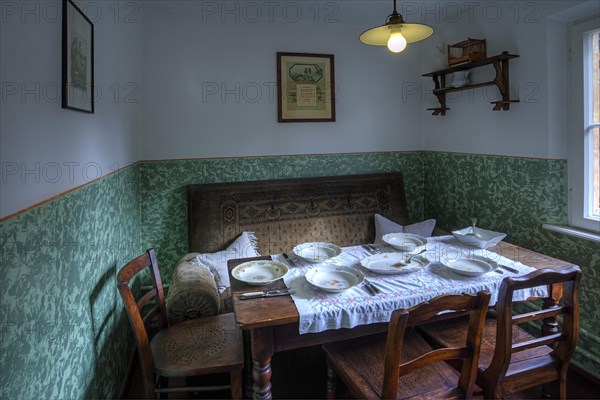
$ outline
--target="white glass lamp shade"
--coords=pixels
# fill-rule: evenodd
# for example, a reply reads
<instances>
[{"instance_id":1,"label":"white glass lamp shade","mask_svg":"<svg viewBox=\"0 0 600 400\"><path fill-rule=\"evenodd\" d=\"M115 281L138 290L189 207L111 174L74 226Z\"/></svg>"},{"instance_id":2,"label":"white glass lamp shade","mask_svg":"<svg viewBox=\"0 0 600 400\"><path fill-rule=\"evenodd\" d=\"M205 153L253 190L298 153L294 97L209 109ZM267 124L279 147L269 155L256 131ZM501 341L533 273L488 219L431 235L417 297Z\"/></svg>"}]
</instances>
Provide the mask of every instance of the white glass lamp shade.
<instances>
[{"instance_id":1,"label":"white glass lamp shade","mask_svg":"<svg viewBox=\"0 0 600 400\"><path fill-rule=\"evenodd\" d=\"M387 46L392 32L399 27L403 37L405 38L407 43L413 43L425 39L433 34L433 28L427 25L421 24L403 23L401 24L388 24L373 28L364 32L360 36L360 40L364 43L368 45L383 46Z\"/></svg>"}]
</instances>

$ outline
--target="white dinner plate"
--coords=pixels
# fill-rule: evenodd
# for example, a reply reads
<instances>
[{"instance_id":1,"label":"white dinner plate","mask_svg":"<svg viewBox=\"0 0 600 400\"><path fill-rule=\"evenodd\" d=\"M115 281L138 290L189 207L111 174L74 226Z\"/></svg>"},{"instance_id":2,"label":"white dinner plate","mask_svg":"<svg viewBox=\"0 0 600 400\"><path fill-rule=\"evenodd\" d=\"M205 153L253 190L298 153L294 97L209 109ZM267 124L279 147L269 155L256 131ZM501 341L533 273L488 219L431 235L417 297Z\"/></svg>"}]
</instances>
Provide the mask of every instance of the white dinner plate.
<instances>
[{"instance_id":1,"label":"white dinner plate","mask_svg":"<svg viewBox=\"0 0 600 400\"><path fill-rule=\"evenodd\" d=\"M371 255L365 258L361 261L361 265L367 269L375 273L392 275L397 274L407 274L421 270L424 267L430 263L427 259L420 256L416 256L412 257L408 264L404 264L405 255L398 253L383 253Z\"/></svg>"},{"instance_id":2,"label":"white dinner plate","mask_svg":"<svg viewBox=\"0 0 600 400\"><path fill-rule=\"evenodd\" d=\"M424 250L427 243L427 238L416 234L406 233L388 233L390 234L385 234L382 238L384 242L397 249L410 254L414 254Z\"/></svg>"},{"instance_id":3,"label":"white dinner plate","mask_svg":"<svg viewBox=\"0 0 600 400\"><path fill-rule=\"evenodd\" d=\"M445 266L454 272L461 275L477 277L489 272L496 270L498 266L496 262L488 258L480 256L474 255L468 258L462 258L457 260L445 261L441 261Z\"/></svg>"},{"instance_id":4,"label":"white dinner plate","mask_svg":"<svg viewBox=\"0 0 600 400\"><path fill-rule=\"evenodd\" d=\"M312 285L327 292L338 293L361 284L362 284L365 278L363 273L357 269L352 267L334 265L328 264L330 265L318 266L313 268L307 272L305 276L308 282Z\"/></svg>"},{"instance_id":5,"label":"white dinner plate","mask_svg":"<svg viewBox=\"0 0 600 400\"><path fill-rule=\"evenodd\" d=\"M342 251L340 247L332 243L322 242L309 242L307 243L299 244L293 248L293 253L304 260L313 263L322 262L330 258L338 256Z\"/></svg>"},{"instance_id":6,"label":"white dinner plate","mask_svg":"<svg viewBox=\"0 0 600 400\"><path fill-rule=\"evenodd\" d=\"M240 264L233 269L231 273L234 278L241 281L255 286L266 285L284 277L288 271L288 267L284 264L274 261L263 260L259 261L251 261Z\"/></svg>"}]
</instances>

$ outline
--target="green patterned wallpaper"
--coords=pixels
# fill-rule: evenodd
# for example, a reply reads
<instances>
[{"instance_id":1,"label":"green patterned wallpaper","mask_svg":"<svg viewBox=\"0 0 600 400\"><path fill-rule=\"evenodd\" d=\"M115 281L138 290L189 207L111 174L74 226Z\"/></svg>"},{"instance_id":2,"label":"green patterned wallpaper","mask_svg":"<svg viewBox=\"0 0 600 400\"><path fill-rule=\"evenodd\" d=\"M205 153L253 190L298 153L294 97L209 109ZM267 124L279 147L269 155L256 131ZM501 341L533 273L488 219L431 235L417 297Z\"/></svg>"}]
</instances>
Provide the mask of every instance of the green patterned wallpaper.
<instances>
[{"instance_id":1,"label":"green patterned wallpaper","mask_svg":"<svg viewBox=\"0 0 600 400\"><path fill-rule=\"evenodd\" d=\"M186 185L194 183L207 183L340 175L367 173L400 171L404 173L406 192L410 217L415 220L421 219L423 215L423 179L422 152L387 152L352 154L288 156L164 161L142 163L141 177L142 215L144 223L142 242L146 246L156 248L159 265L164 282L168 282L172 268L177 260L187 252L187 216Z\"/></svg>"},{"instance_id":2,"label":"green patterned wallpaper","mask_svg":"<svg viewBox=\"0 0 600 400\"><path fill-rule=\"evenodd\" d=\"M0 282L1 292L0 327L0 399L56 399L113 398L117 396L126 371L132 343L127 319L116 290L116 271L127 261L140 253L139 166L132 166L0 223L1 267Z\"/></svg>"},{"instance_id":3,"label":"green patterned wallpaper","mask_svg":"<svg viewBox=\"0 0 600 400\"><path fill-rule=\"evenodd\" d=\"M448 230L469 226L471 217L477 218L479 226L493 230L508 233L506 241L579 265L584 273L580 293L580 309L581 327L578 347L574 358L574 362L600 378L600 244L552 232L542 228L542 223L567 224L567 162L563 160L553 160L432 152L423 153L425 184L425 217L437 218L439 227Z\"/></svg>"},{"instance_id":4,"label":"green patterned wallpaper","mask_svg":"<svg viewBox=\"0 0 600 400\"><path fill-rule=\"evenodd\" d=\"M125 315L115 287L115 276L118 268L148 247L157 247L163 280L167 283L174 262L187 251L187 214L185 185L192 183L201 183L400 171L404 172L411 219L435 217L442 228L449 229L466 226L472 217L477 217L481 226L509 233L508 241L578 264L583 267L584 277L581 292L581 334L575 362L598 376L600 355L600 303L600 252L597 244L542 230L541 223L566 223L566 161L429 152L388 152L384 153L238 158L145 162L126 169L0 223L0 241L2 252L0 331L0 398L104 398L117 396L125 373L129 350L133 344Z\"/></svg>"}]
</instances>

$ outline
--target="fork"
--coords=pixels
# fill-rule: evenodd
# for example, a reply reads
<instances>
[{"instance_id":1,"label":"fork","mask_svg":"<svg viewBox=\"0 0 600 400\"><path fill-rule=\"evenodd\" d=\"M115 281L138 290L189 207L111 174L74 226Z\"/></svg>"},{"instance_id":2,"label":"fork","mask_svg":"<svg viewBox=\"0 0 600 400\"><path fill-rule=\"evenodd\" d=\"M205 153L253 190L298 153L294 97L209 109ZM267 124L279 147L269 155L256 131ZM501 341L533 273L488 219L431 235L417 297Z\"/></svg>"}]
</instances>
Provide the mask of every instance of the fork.
<instances>
[{"instance_id":1,"label":"fork","mask_svg":"<svg viewBox=\"0 0 600 400\"><path fill-rule=\"evenodd\" d=\"M366 249L369 252L373 254L379 254L380 252L374 245L368 244L362 244L362 247Z\"/></svg>"}]
</instances>

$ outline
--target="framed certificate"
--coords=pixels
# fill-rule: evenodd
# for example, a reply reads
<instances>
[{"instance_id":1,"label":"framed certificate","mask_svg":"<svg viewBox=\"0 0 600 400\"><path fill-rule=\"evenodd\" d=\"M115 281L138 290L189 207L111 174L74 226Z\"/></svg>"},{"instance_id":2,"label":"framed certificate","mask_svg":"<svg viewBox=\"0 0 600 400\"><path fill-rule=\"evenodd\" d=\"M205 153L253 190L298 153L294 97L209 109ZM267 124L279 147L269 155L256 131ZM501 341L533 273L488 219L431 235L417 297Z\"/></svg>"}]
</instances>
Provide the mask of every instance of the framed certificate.
<instances>
[{"instance_id":1,"label":"framed certificate","mask_svg":"<svg viewBox=\"0 0 600 400\"><path fill-rule=\"evenodd\" d=\"M278 100L278 122L335 122L335 93L334 56L327 54L293 53L279 53L277 55L277 70L278 78L277 82Z\"/></svg>"}]
</instances>

